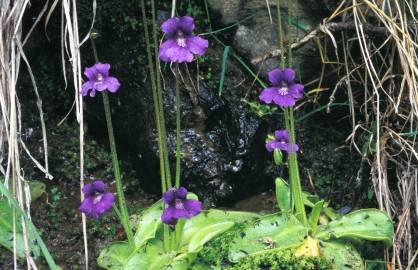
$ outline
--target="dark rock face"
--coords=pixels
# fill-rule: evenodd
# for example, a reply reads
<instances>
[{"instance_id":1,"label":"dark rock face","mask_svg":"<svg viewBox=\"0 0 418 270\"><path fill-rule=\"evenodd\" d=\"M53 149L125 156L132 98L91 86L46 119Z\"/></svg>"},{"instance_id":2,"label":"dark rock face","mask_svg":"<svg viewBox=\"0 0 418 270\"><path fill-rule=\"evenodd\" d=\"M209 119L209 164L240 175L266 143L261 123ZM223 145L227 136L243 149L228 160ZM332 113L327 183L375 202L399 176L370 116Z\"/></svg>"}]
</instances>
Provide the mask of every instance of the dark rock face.
<instances>
[{"instance_id":1,"label":"dark rock face","mask_svg":"<svg viewBox=\"0 0 418 270\"><path fill-rule=\"evenodd\" d=\"M209 4L214 11L219 13L221 17L221 21L226 24L241 22L235 31L233 45L241 55L249 61L262 57L267 53L279 49L279 39L277 19L277 12L276 1L269 1L270 5L268 10L265 0L231 1L209 0ZM292 1L293 5L291 24L288 24L287 9L287 1L281 1L281 17L285 44L289 42L289 32L292 32L291 43L296 43L307 34L321 22L321 18L316 17L312 9L318 6L325 7L314 3L305 4L305 1ZM293 51L293 67L301 71L303 77L309 78L316 73L319 67L320 60L316 48L311 44L307 44ZM261 68L261 74L266 75L268 71L278 66L280 62L276 59L269 59L264 62L258 63L254 66L257 70Z\"/></svg>"}]
</instances>

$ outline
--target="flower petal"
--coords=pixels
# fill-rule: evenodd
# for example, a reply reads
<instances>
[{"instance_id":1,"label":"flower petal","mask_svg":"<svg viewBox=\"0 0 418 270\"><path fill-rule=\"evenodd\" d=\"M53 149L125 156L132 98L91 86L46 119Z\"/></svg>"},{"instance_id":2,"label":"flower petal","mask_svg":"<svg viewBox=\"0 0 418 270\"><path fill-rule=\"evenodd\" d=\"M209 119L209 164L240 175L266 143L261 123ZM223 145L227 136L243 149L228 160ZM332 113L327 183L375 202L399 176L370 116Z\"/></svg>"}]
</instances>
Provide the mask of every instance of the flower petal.
<instances>
[{"instance_id":1,"label":"flower petal","mask_svg":"<svg viewBox=\"0 0 418 270\"><path fill-rule=\"evenodd\" d=\"M175 194L176 198L179 199L183 200L186 199L187 195L187 189L183 187L178 187L180 188L176 189Z\"/></svg>"},{"instance_id":2,"label":"flower petal","mask_svg":"<svg viewBox=\"0 0 418 270\"><path fill-rule=\"evenodd\" d=\"M104 63L100 63L100 62L94 65L94 66L99 73L105 77L109 76L110 64Z\"/></svg>"},{"instance_id":3,"label":"flower petal","mask_svg":"<svg viewBox=\"0 0 418 270\"><path fill-rule=\"evenodd\" d=\"M270 87L272 88L267 88L263 90L259 97L259 99L263 101L265 103L270 104L278 94L278 88L276 87Z\"/></svg>"},{"instance_id":4,"label":"flower petal","mask_svg":"<svg viewBox=\"0 0 418 270\"><path fill-rule=\"evenodd\" d=\"M304 88L304 85L302 84L294 84L289 87L289 93L293 98L298 99L303 98L304 94L303 92Z\"/></svg>"},{"instance_id":5,"label":"flower petal","mask_svg":"<svg viewBox=\"0 0 418 270\"><path fill-rule=\"evenodd\" d=\"M82 202L79 208L79 210L87 215L92 216L93 216L94 210L94 198L88 197L82 201ZM84 190L83 191L84 193Z\"/></svg>"},{"instance_id":6,"label":"flower petal","mask_svg":"<svg viewBox=\"0 0 418 270\"><path fill-rule=\"evenodd\" d=\"M91 183L91 184L93 187L95 192L97 192L104 193L105 189L105 183L101 180L96 180Z\"/></svg>"},{"instance_id":7,"label":"flower petal","mask_svg":"<svg viewBox=\"0 0 418 270\"><path fill-rule=\"evenodd\" d=\"M167 53L167 50L175 46L177 46L176 40L172 39L168 39L160 45L159 50L159 59L162 61L166 62L170 62L171 61L168 57L166 53Z\"/></svg>"},{"instance_id":8,"label":"flower petal","mask_svg":"<svg viewBox=\"0 0 418 270\"><path fill-rule=\"evenodd\" d=\"M113 77L107 77L106 79L105 77L104 83L109 91L113 93L117 92L120 86L120 84L117 78Z\"/></svg>"},{"instance_id":9,"label":"flower petal","mask_svg":"<svg viewBox=\"0 0 418 270\"><path fill-rule=\"evenodd\" d=\"M90 97L95 97L96 93L96 89L93 88L90 92Z\"/></svg>"},{"instance_id":10,"label":"flower petal","mask_svg":"<svg viewBox=\"0 0 418 270\"><path fill-rule=\"evenodd\" d=\"M176 225L178 220L179 219L175 218L173 212L174 212L173 208L168 207L170 208L165 208L161 217L162 222L169 225Z\"/></svg>"},{"instance_id":11,"label":"flower petal","mask_svg":"<svg viewBox=\"0 0 418 270\"><path fill-rule=\"evenodd\" d=\"M294 69L288 68L287 68L282 71L282 79L286 81L289 85L294 83L295 77L296 77L296 73Z\"/></svg>"},{"instance_id":12,"label":"flower petal","mask_svg":"<svg viewBox=\"0 0 418 270\"><path fill-rule=\"evenodd\" d=\"M176 190L172 188L168 190L163 194L163 199L164 203L169 205L174 203L174 202L176 198Z\"/></svg>"},{"instance_id":13,"label":"flower petal","mask_svg":"<svg viewBox=\"0 0 418 270\"><path fill-rule=\"evenodd\" d=\"M193 37L187 38L186 42L187 46L191 52L195 54L200 56L204 55L207 50L209 45L208 40L202 38L197 36Z\"/></svg>"},{"instance_id":14,"label":"flower petal","mask_svg":"<svg viewBox=\"0 0 418 270\"><path fill-rule=\"evenodd\" d=\"M288 153L291 153L290 148L290 144L286 144L283 148L282 150L284 150ZM293 144L293 147L292 152L294 153L298 151L299 149L298 145L297 144Z\"/></svg>"},{"instance_id":15,"label":"flower petal","mask_svg":"<svg viewBox=\"0 0 418 270\"><path fill-rule=\"evenodd\" d=\"M175 36L181 24L180 18L176 17L174 17L165 21L161 26L162 31L170 38Z\"/></svg>"},{"instance_id":16,"label":"flower petal","mask_svg":"<svg viewBox=\"0 0 418 270\"><path fill-rule=\"evenodd\" d=\"M280 83L283 79L283 74L282 70L278 69L275 69L271 70L268 74L269 81L274 85L279 85Z\"/></svg>"},{"instance_id":17,"label":"flower petal","mask_svg":"<svg viewBox=\"0 0 418 270\"><path fill-rule=\"evenodd\" d=\"M202 208L202 204L200 201L196 200L185 200L183 203L183 205L189 216L190 217L196 216L197 215L201 212Z\"/></svg>"},{"instance_id":18,"label":"flower petal","mask_svg":"<svg viewBox=\"0 0 418 270\"><path fill-rule=\"evenodd\" d=\"M286 130L278 130L274 132L276 140L280 141L284 141L289 142L289 132Z\"/></svg>"},{"instance_id":19,"label":"flower petal","mask_svg":"<svg viewBox=\"0 0 418 270\"><path fill-rule=\"evenodd\" d=\"M278 142L275 140L270 140L272 141L268 141L265 146L267 151L270 152L275 151L273 150L279 148L279 142Z\"/></svg>"},{"instance_id":20,"label":"flower petal","mask_svg":"<svg viewBox=\"0 0 418 270\"><path fill-rule=\"evenodd\" d=\"M185 33L186 34L191 34L193 31L195 27L194 19L192 17L188 16L182 16L184 17L180 17L180 22L181 28Z\"/></svg>"},{"instance_id":21,"label":"flower petal","mask_svg":"<svg viewBox=\"0 0 418 270\"><path fill-rule=\"evenodd\" d=\"M82 96L87 96L87 95L89 91L90 90L94 88L94 82L89 80L82 84L81 92Z\"/></svg>"},{"instance_id":22,"label":"flower petal","mask_svg":"<svg viewBox=\"0 0 418 270\"><path fill-rule=\"evenodd\" d=\"M274 98L274 103L283 107L288 107L293 106L295 105L295 101L294 98L289 95L276 95Z\"/></svg>"},{"instance_id":23,"label":"flower petal","mask_svg":"<svg viewBox=\"0 0 418 270\"><path fill-rule=\"evenodd\" d=\"M95 89L98 91L105 91L103 90L107 89L107 84L106 86L105 81L101 81L103 82L96 82L95 85Z\"/></svg>"},{"instance_id":24,"label":"flower petal","mask_svg":"<svg viewBox=\"0 0 418 270\"><path fill-rule=\"evenodd\" d=\"M173 46L172 46L165 51L165 55L169 61L179 63L188 62L192 62L193 60L193 55L188 48L184 48L179 46L176 44Z\"/></svg>"},{"instance_id":25,"label":"flower petal","mask_svg":"<svg viewBox=\"0 0 418 270\"><path fill-rule=\"evenodd\" d=\"M96 203L94 211L99 215L99 216L104 214L106 212L113 206L115 199L113 193L107 192L103 194L101 199L100 201Z\"/></svg>"},{"instance_id":26,"label":"flower petal","mask_svg":"<svg viewBox=\"0 0 418 270\"><path fill-rule=\"evenodd\" d=\"M85 69L84 74L89 80L94 81L96 79L98 72L95 66L94 64L94 66L86 68Z\"/></svg>"}]
</instances>

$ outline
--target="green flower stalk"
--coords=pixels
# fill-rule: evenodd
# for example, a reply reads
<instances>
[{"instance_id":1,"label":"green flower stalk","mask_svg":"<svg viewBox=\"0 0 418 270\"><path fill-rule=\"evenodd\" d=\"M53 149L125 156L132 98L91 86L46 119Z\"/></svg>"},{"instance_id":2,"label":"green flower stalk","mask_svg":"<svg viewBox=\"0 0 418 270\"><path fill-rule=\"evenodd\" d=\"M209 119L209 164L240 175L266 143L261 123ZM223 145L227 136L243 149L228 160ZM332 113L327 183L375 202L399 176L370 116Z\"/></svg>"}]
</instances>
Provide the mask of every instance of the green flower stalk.
<instances>
[{"instance_id":1,"label":"green flower stalk","mask_svg":"<svg viewBox=\"0 0 418 270\"><path fill-rule=\"evenodd\" d=\"M104 107L107 127L112 160L113 167L116 184L117 195L118 199L118 210L120 219L130 245L134 247L133 234L129 221L129 215L124 194L119 165L113 128L109 100L107 91L114 93L119 89L120 85L119 81L114 77L109 76L110 65L99 63L97 51L94 40L92 35L91 42L95 60L97 63L93 67L87 68L86 67L85 74L89 79L82 86L81 95L86 96L90 91L90 96L94 97L97 91L102 92L103 103Z\"/></svg>"}]
</instances>

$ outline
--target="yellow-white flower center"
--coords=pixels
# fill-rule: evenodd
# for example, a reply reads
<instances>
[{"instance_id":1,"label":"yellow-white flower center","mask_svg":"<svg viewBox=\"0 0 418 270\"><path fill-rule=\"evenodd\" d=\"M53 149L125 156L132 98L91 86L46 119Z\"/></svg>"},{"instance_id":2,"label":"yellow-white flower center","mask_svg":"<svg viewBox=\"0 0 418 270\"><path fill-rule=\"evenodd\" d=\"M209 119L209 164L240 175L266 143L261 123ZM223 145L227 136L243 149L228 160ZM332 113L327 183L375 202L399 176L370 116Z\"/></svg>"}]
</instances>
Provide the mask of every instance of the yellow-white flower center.
<instances>
[{"instance_id":1,"label":"yellow-white flower center","mask_svg":"<svg viewBox=\"0 0 418 270\"><path fill-rule=\"evenodd\" d=\"M102 82L104 80L104 76L103 75L99 73L96 78L97 83L98 82Z\"/></svg>"},{"instance_id":2,"label":"yellow-white flower center","mask_svg":"<svg viewBox=\"0 0 418 270\"><path fill-rule=\"evenodd\" d=\"M287 90L289 90L287 86L281 86L283 87L279 87L278 90L279 94L285 96L283 95L287 95L289 91Z\"/></svg>"},{"instance_id":3,"label":"yellow-white flower center","mask_svg":"<svg viewBox=\"0 0 418 270\"><path fill-rule=\"evenodd\" d=\"M183 37L179 37L176 39L177 45L179 45L180 47L184 47L183 48L187 46L186 41L187 40Z\"/></svg>"}]
</instances>

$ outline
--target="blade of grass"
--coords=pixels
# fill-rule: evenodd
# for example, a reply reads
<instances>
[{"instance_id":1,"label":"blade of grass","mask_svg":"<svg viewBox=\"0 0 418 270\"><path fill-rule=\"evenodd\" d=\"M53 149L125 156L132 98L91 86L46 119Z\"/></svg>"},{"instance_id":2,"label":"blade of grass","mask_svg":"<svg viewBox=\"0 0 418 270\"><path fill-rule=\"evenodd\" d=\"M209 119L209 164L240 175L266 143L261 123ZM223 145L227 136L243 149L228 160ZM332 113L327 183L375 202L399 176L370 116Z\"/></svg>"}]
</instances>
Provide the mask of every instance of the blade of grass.
<instances>
[{"instance_id":1,"label":"blade of grass","mask_svg":"<svg viewBox=\"0 0 418 270\"><path fill-rule=\"evenodd\" d=\"M314 114L326 109L330 107L341 106L347 106L350 104L346 103L334 103L325 105L321 106L313 110L308 113L307 113L300 117L295 120L296 122L300 122L313 115Z\"/></svg>"},{"instance_id":2,"label":"blade of grass","mask_svg":"<svg viewBox=\"0 0 418 270\"><path fill-rule=\"evenodd\" d=\"M2 182L0 182L0 193L6 197L11 205L18 213L20 215L24 218L25 221L29 226L37 242L40 247L46 261L47 261L49 268L53 270L57 270L60 269L56 264L52 256L49 252L48 249L39 234L35 226L32 222L28 217L26 213L21 209L18 203L12 196L6 188Z\"/></svg>"},{"instance_id":3,"label":"blade of grass","mask_svg":"<svg viewBox=\"0 0 418 270\"><path fill-rule=\"evenodd\" d=\"M222 66L220 82L219 87L219 93L218 91L219 96L221 96L223 91L224 85L225 76L227 65L227 61L228 59L230 46L226 46L224 49L222 60Z\"/></svg>"}]
</instances>

